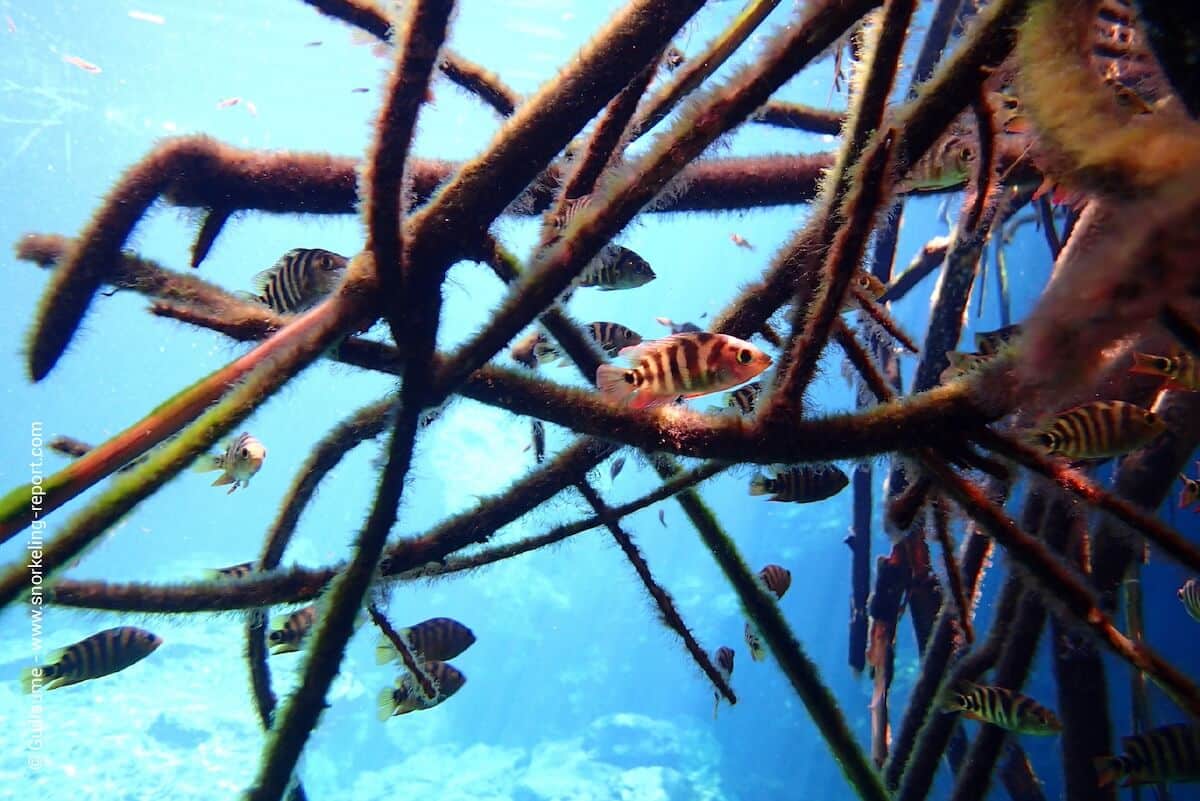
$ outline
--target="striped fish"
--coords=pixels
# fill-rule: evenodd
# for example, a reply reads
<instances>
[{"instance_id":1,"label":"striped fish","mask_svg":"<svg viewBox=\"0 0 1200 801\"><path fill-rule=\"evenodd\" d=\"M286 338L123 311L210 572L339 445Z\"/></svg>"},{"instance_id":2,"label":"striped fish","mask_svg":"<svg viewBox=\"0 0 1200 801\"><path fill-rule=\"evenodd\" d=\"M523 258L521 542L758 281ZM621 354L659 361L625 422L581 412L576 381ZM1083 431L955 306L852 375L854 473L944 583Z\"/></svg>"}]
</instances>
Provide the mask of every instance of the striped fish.
<instances>
[{"instance_id":1,"label":"striped fish","mask_svg":"<svg viewBox=\"0 0 1200 801\"><path fill-rule=\"evenodd\" d=\"M1188 614L1195 620L1200 621L1200 582L1193 578L1187 580L1177 592L1177 596L1180 600Z\"/></svg>"},{"instance_id":2,"label":"striped fish","mask_svg":"<svg viewBox=\"0 0 1200 801\"><path fill-rule=\"evenodd\" d=\"M296 652L303 648L303 642L318 617L318 610L316 604L312 604L290 614L278 615L272 619L268 639L270 654L275 655Z\"/></svg>"},{"instance_id":3,"label":"striped fish","mask_svg":"<svg viewBox=\"0 0 1200 801\"><path fill-rule=\"evenodd\" d=\"M589 323L586 328L587 332L600 348L611 358L616 357L623 349L638 345L643 341L640 335L627 327L613 322L598 321Z\"/></svg>"},{"instance_id":4,"label":"striped fish","mask_svg":"<svg viewBox=\"0 0 1200 801\"><path fill-rule=\"evenodd\" d=\"M382 721L391 717L434 707L443 702L460 690L465 683L466 677L452 665L441 661L433 660L425 663L422 667L435 689L435 697L427 698L419 682L409 672L404 674L395 681L394 687L383 688L377 699L378 718Z\"/></svg>"},{"instance_id":5,"label":"striped fish","mask_svg":"<svg viewBox=\"0 0 1200 801\"><path fill-rule=\"evenodd\" d=\"M226 494L231 494L240 487L248 486L249 481L260 469L267 454L265 446L257 439L248 433L244 432L229 442L221 454L205 456L198 459L191 469L198 472L206 472L216 470L222 471L220 476L213 482L211 486L232 485Z\"/></svg>"},{"instance_id":6,"label":"striped fish","mask_svg":"<svg viewBox=\"0 0 1200 801\"><path fill-rule=\"evenodd\" d=\"M765 660L766 652L761 639L761 635L752 622L746 621L744 628L744 638L753 661L757 662Z\"/></svg>"},{"instance_id":7,"label":"striped fish","mask_svg":"<svg viewBox=\"0 0 1200 801\"><path fill-rule=\"evenodd\" d=\"M1020 335L1022 328L1020 324L1013 324L988 332L977 332L974 338L976 349L980 354L987 355L997 354L1006 346L1012 343L1014 339Z\"/></svg>"},{"instance_id":8,"label":"striped fish","mask_svg":"<svg viewBox=\"0 0 1200 801\"><path fill-rule=\"evenodd\" d=\"M771 494L770 501L781 502L809 503L826 499L839 493L849 482L848 476L835 465L828 463L817 463L776 470L773 478L757 474L751 481L749 493L754 496Z\"/></svg>"},{"instance_id":9,"label":"striped fish","mask_svg":"<svg viewBox=\"0 0 1200 801\"><path fill-rule=\"evenodd\" d=\"M941 373L939 377L940 382L945 384L981 369L995 358L995 354L967 353L956 351L946 351L948 365Z\"/></svg>"},{"instance_id":10,"label":"striped fish","mask_svg":"<svg viewBox=\"0 0 1200 801\"><path fill-rule=\"evenodd\" d=\"M1076 406L1057 415L1041 428L1030 433L1029 440L1048 454L1075 459L1095 459L1125 454L1144 446L1165 431L1165 426L1154 413L1134 404L1118 401L1099 401Z\"/></svg>"},{"instance_id":11,"label":"striped fish","mask_svg":"<svg viewBox=\"0 0 1200 801\"><path fill-rule=\"evenodd\" d=\"M1179 477L1183 484L1180 495L1179 504L1179 508L1185 508L1200 501L1200 479L1192 479L1181 473ZM1200 514L1200 506L1195 511Z\"/></svg>"},{"instance_id":12,"label":"striped fish","mask_svg":"<svg viewBox=\"0 0 1200 801\"><path fill-rule=\"evenodd\" d=\"M914 164L906 177L897 184L895 192L902 194L929 191L940 191L967 184L971 176L977 153L974 131L960 125L954 125L948 134L937 140L925 155Z\"/></svg>"},{"instance_id":13,"label":"striped fish","mask_svg":"<svg viewBox=\"0 0 1200 801\"><path fill-rule=\"evenodd\" d=\"M713 656L713 660L715 667L726 683L730 683L734 665L735 652L730 648L726 646L721 646L714 651ZM713 717L716 718L721 696L719 692L714 691L714 706Z\"/></svg>"},{"instance_id":14,"label":"striped fish","mask_svg":"<svg viewBox=\"0 0 1200 801\"><path fill-rule=\"evenodd\" d=\"M1162 376L1169 379L1168 387L1190 391L1200 390L1200 360L1195 359L1191 354L1187 352L1171 357L1140 353L1134 353L1134 364L1129 370L1134 373Z\"/></svg>"},{"instance_id":15,"label":"striped fish","mask_svg":"<svg viewBox=\"0 0 1200 801\"><path fill-rule=\"evenodd\" d=\"M348 265L348 258L320 248L296 248L288 251L270 268L257 274L252 281L255 291L259 293L254 299L280 314L297 313L311 308L331 293L339 284Z\"/></svg>"},{"instance_id":16,"label":"striped fish","mask_svg":"<svg viewBox=\"0 0 1200 801\"><path fill-rule=\"evenodd\" d=\"M255 561L246 562L222 568L214 569L207 571L210 578L218 579L222 578L235 579L240 579L250 575L255 571Z\"/></svg>"},{"instance_id":17,"label":"striped fish","mask_svg":"<svg viewBox=\"0 0 1200 801\"><path fill-rule=\"evenodd\" d=\"M21 681L24 692L47 691L97 678L124 670L149 655L163 643L162 639L151 632L135 627L125 626L107 629L52 653L45 664L22 671Z\"/></svg>"},{"instance_id":18,"label":"striped fish","mask_svg":"<svg viewBox=\"0 0 1200 801\"><path fill-rule=\"evenodd\" d=\"M726 395L726 406L735 410L743 416L748 416L754 413L757 402L763 391L762 382L753 382L731 392Z\"/></svg>"},{"instance_id":19,"label":"striped fish","mask_svg":"<svg viewBox=\"0 0 1200 801\"><path fill-rule=\"evenodd\" d=\"M1021 734L1044 735L1056 734L1062 730L1062 724L1052 712L1027 696L1004 688L967 683L963 683L945 702L945 709L960 712L970 718L995 725L1001 728Z\"/></svg>"},{"instance_id":20,"label":"striped fish","mask_svg":"<svg viewBox=\"0 0 1200 801\"><path fill-rule=\"evenodd\" d=\"M475 635L468 627L453 619L445 617L437 617L426 620L397 632L418 661L447 660L456 657L462 653L476 641ZM394 645L385 635L381 635L376 647L376 663L383 664L395 660L399 655Z\"/></svg>"},{"instance_id":21,"label":"striped fish","mask_svg":"<svg viewBox=\"0 0 1200 801\"><path fill-rule=\"evenodd\" d=\"M758 577L767 588L775 595L777 599L781 599L789 588L791 583L791 572L782 566L775 564L769 564L759 571Z\"/></svg>"},{"instance_id":22,"label":"striped fish","mask_svg":"<svg viewBox=\"0 0 1200 801\"><path fill-rule=\"evenodd\" d=\"M1096 757L1095 764L1099 777L1099 786L1104 787L1124 777L1123 785L1164 782L1189 782L1200 781L1200 726L1184 724L1172 724L1150 730L1140 735L1121 738L1123 753L1119 755Z\"/></svg>"},{"instance_id":23,"label":"striped fish","mask_svg":"<svg viewBox=\"0 0 1200 801\"><path fill-rule=\"evenodd\" d=\"M672 402L679 397L692 398L734 387L758 375L772 363L772 358L750 343L727 335L699 332L673 335L664 339L645 342L622 353L633 364L629 369L607 363L597 369L596 383L603 396L612 403L629 405L636 410Z\"/></svg>"},{"instance_id":24,"label":"striped fish","mask_svg":"<svg viewBox=\"0 0 1200 801\"><path fill-rule=\"evenodd\" d=\"M585 287L592 287L607 291L637 288L655 279L656 275L648 263L634 251L619 245L609 244L586 266L575 282L574 286Z\"/></svg>"}]
</instances>

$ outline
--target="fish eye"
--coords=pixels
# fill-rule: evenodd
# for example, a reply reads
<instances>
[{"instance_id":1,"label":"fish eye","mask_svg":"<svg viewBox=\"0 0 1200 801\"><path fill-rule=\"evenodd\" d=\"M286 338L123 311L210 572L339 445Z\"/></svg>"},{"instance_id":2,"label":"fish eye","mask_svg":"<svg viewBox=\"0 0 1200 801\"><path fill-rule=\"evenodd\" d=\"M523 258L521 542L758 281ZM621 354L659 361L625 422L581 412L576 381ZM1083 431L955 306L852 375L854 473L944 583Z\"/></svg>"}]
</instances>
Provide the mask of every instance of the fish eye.
<instances>
[{"instance_id":1,"label":"fish eye","mask_svg":"<svg viewBox=\"0 0 1200 801\"><path fill-rule=\"evenodd\" d=\"M277 642L281 640L282 636L282 631L277 630L270 632L269 637L270 642Z\"/></svg>"},{"instance_id":2,"label":"fish eye","mask_svg":"<svg viewBox=\"0 0 1200 801\"><path fill-rule=\"evenodd\" d=\"M974 160L974 154L972 149L968 148L963 148L960 152L959 156L962 161L968 162Z\"/></svg>"},{"instance_id":3,"label":"fish eye","mask_svg":"<svg viewBox=\"0 0 1200 801\"><path fill-rule=\"evenodd\" d=\"M736 359L738 363L744 365L749 364L752 360L752 355L749 349L741 349L738 353Z\"/></svg>"},{"instance_id":4,"label":"fish eye","mask_svg":"<svg viewBox=\"0 0 1200 801\"><path fill-rule=\"evenodd\" d=\"M243 458L249 458L250 454L248 448L244 447L240 450L240 456Z\"/></svg>"}]
</instances>

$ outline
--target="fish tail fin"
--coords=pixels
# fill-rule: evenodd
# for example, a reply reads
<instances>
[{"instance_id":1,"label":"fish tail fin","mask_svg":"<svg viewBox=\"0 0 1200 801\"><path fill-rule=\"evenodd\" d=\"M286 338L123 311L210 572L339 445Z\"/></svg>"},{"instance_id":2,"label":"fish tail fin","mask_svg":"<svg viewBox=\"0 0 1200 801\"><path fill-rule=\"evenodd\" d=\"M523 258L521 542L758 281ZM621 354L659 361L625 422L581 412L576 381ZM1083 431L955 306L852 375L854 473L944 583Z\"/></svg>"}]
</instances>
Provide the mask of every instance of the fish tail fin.
<instances>
[{"instance_id":1,"label":"fish tail fin","mask_svg":"<svg viewBox=\"0 0 1200 801\"><path fill-rule=\"evenodd\" d=\"M199 473L209 472L223 469L223 457L219 455L205 454L196 459L189 467L189 471Z\"/></svg>"},{"instance_id":2,"label":"fish tail fin","mask_svg":"<svg viewBox=\"0 0 1200 801\"><path fill-rule=\"evenodd\" d=\"M753 661L758 662L764 661L766 657L765 650L761 644L757 643L750 647L749 650Z\"/></svg>"},{"instance_id":3,"label":"fish tail fin","mask_svg":"<svg viewBox=\"0 0 1200 801\"><path fill-rule=\"evenodd\" d=\"M749 490L749 494L753 496L760 496L769 493L768 482L768 478L760 474L755 476L751 480Z\"/></svg>"},{"instance_id":4,"label":"fish tail fin","mask_svg":"<svg viewBox=\"0 0 1200 801\"><path fill-rule=\"evenodd\" d=\"M626 379L627 369L609 364L602 364L597 368L596 377L596 386L607 401L616 404L626 403L636 390L635 385Z\"/></svg>"},{"instance_id":5,"label":"fish tail fin","mask_svg":"<svg viewBox=\"0 0 1200 801\"><path fill-rule=\"evenodd\" d=\"M381 722L386 720L394 714L396 707L392 687L389 686L382 689L377 695L377 717Z\"/></svg>"},{"instance_id":6,"label":"fish tail fin","mask_svg":"<svg viewBox=\"0 0 1200 801\"><path fill-rule=\"evenodd\" d=\"M1102 788L1113 783L1123 775L1123 766L1120 758L1115 756L1105 756L1095 757L1093 763L1098 776L1098 786Z\"/></svg>"},{"instance_id":7,"label":"fish tail fin","mask_svg":"<svg viewBox=\"0 0 1200 801\"><path fill-rule=\"evenodd\" d=\"M386 635L380 634L375 651L376 664L380 665L388 663L399 657L399 653Z\"/></svg>"},{"instance_id":8,"label":"fish tail fin","mask_svg":"<svg viewBox=\"0 0 1200 801\"><path fill-rule=\"evenodd\" d=\"M35 670L39 670L42 668L25 668L20 672L19 681L23 694L32 694L35 680L34 673Z\"/></svg>"}]
</instances>

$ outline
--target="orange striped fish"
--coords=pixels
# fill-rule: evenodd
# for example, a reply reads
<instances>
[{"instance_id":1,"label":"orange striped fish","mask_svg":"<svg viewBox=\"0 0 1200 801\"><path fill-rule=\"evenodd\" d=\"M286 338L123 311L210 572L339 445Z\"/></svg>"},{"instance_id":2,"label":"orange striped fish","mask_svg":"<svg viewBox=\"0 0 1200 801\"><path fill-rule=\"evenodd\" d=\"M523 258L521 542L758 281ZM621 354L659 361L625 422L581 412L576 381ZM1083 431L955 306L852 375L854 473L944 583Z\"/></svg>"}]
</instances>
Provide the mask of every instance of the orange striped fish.
<instances>
[{"instance_id":1,"label":"orange striped fish","mask_svg":"<svg viewBox=\"0 0 1200 801\"><path fill-rule=\"evenodd\" d=\"M791 583L791 572L782 566L775 564L768 564L759 572L758 576L765 586L775 595L777 599L781 599L789 588Z\"/></svg>"},{"instance_id":2,"label":"orange striped fish","mask_svg":"<svg viewBox=\"0 0 1200 801\"><path fill-rule=\"evenodd\" d=\"M621 352L633 364L629 369L609 364L598 367L596 378L597 387L606 399L613 403L629 405L636 410L669 403L681 396L689 399L734 387L758 375L771 365L772 359L749 342L727 335L702 332L676 334L663 339L646 342Z\"/></svg>"},{"instance_id":3,"label":"orange striped fish","mask_svg":"<svg viewBox=\"0 0 1200 801\"><path fill-rule=\"evenodd\" d=\"M1072 459L1097 459L1125 454L1144 446L1165 431L1165 426L1154 413L1134 404L1118 401L1099 401L1080 405L1059 413L1041 428L1029 434L1030 441L1049 455L1063 456Z\"/></svg>"}]
</instances>

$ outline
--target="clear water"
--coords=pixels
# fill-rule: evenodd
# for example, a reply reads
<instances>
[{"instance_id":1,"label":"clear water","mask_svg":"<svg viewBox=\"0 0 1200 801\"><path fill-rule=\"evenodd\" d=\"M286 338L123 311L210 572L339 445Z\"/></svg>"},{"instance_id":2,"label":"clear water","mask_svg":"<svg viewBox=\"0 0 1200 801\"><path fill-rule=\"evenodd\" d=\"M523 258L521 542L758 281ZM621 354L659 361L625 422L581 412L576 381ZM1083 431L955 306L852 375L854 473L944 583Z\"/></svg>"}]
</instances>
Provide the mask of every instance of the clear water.
<instances>
[{"instance_id":1,"label":"clear water","mask_svg":"<svg viewBox=\"0 0 1200 801\"><path fill-rule=\"evenodd\" d=\"M375 665L370 627L357 634L300 771L310 798L575 799L849 798L841 771L774 661L752 664L744 650L739 602L677 507L669 504L630 517L627 527L705 648L728 644L739 651L733 682L741 701L712 719L712 689L658 617L635 575L605 532L591 531L550 549L443 581L395 586L389 615L398 625L444 614L470 625L479 641L455 662L469 678L463 690L439 708L378 723L373 699L395 670ZM390 62L351 40L351 29L295 1L0 2L0 238L4 288L0 318L0 487L28 482L31 427L101 443L169 396L248 348L145 313L146 299L127 291L97 299L70 350L46 381L27 381L22 345L48 275L13 258L10 245L27 231L77 234L118 176L164 137L201 132L238 147L363 154ZM86 613L50 607L42 620L44 648L63 646L110 625L150 627L167 641L152 657L119 674L46 695L40 747L28 740L30 709L14 678L30 662L31 610L17 607L0 614L0 715L11 744L0 753L0 798L232 798L252 781L263 738L249 697L239 614L156 617ZM202 476L184 473L115 527L69 574L74 579L175 582L199 578L202 570L252 559L285 491L314 443L348 413L394 389L390 380L320 362L260 408L245 426L269 447L268 461L247 489L228 496ZM782 609L842 705L859 742L867 743L871 683L846 667L850 553L842 541L849 527L850 491L813 505L770 504L747 495L748 469L705 484L703 493L753 566L779 562L794 572ZM578 292L569 309L578 320L616 320L650 337L663 333L654 316L703 322L760 270L808 212L802 207L721 214L643 215L618 238L653 264L658 281L625 294ZM530 471L529 421L461 400L422 439L396 534L417 534ZM563 65L618 4L577 0L461 1L449 42L522 93L531 93ZM249 289L250 278L292 247L320 247L351 255L361 249L364 231L357 217L246 214L227 225L199 274L230 289ZM345 458L305 514L284 562L317 567L345 557L373 492L379 445L369 442ZM481 151L498 128L497 116L440 76L421 118L414 151L419 157L461 160ZM1149 635L1183 669L1198 668L1189 620L1174 599L1180 570L1152 562L1146 576ZM452 271L440 343L448 347L475 331L502 296L501 284L481 265L461 264ZM129 247L174 269L185 270L197 222L174 208L159 207L139 225ZM1044 242L1028 230L1009 251L1015 321L1027 314L1049 271ZM715 148L717 156L830 149L832 138L746 125ZM945 232L936 198L911 201L896 260L901 267L931 237ZM604 466L593 481L610 504L631 500L657 484L650 467L632 455L615 482ZM582 499L567 493L497 535L510 540L588 514ZM829 59L798 76L778 97L823 106L845 104L844 94L832 94ZM811 395L812 408L835 410L853 405L838 353L830 349ZM736 3L713 3L677 41L686 54L695 54L738 10ZM918 668L908 622L901 629L892 707L900 710ZM1024 742L1051 799L1059 796L1058 751L1052 739ZM934 278L892 308L905 330L923 335ZM527 254L538 232L531 218L504 218L494 231L510 247ZM1110 664L1115 729L1128 732L1127 671ZM287 694L303 656L271 658L276 692ZM994 294L977 317L974 298L965 336L1000 325ZM1029 694L1053 698L1045 643ZM986 620L1004 567L1001 559L985 585L981 619ZM551 453L573 440L571 433L548 424ZM24 535L0 547L5 564L21 557ZM762 31L787 23L795 10L784 2ZM101 67L95 75L63 61L73 55ZM751 253L730 243L735 231L757 246ZM81 502L51 519L49 535ZM162 24L129 15L134 10L162 16ZM875 520L876 553L888 546ZM48 454L47 475L66 461ZM944 771L932 797L949 789ZM875 470L876 498L886 471Z\"/></svg>"}]
</instances>

